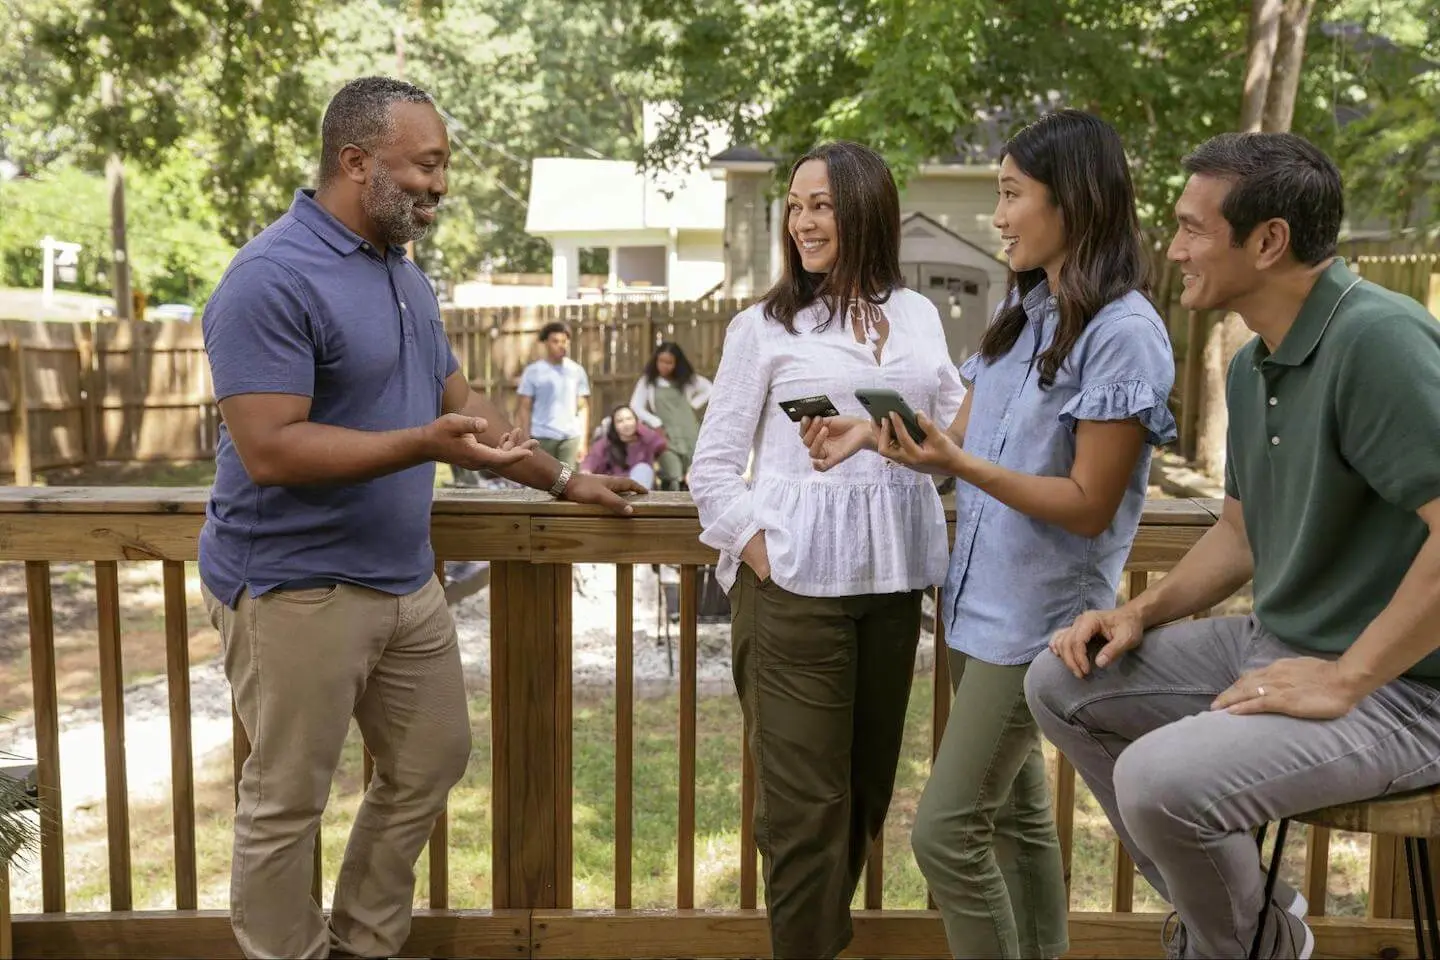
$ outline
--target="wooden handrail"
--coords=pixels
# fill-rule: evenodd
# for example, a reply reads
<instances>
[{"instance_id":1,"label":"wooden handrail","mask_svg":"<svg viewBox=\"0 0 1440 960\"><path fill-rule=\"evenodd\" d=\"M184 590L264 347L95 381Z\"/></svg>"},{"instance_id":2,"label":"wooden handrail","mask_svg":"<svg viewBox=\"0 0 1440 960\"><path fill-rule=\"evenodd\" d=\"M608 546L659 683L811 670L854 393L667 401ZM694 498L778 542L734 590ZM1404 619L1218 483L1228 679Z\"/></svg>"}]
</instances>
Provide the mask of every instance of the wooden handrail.
<instances>
[{"instance_id":1,"label":"wooden handrail","mask_svg":"<svg viewBox=\"0 0 1440 960\"><path fill-rule=\"evenodd\" d=\"M764 917L753 910L758 895L753 831L740 827L740 911L695 911L696 658L697 566L715 563L716 553L700 543L697 510L687 494L659 493L636 499L631 518L554 500L543 493L448 490L436 492L431 525L437 560L491 560L492 911L448 911L447 821L440 821L431 840L430 911L419 913L407 955L474 955L746 956L764 952ZM186 603L182 562L194 560L209 493L205 488L31 488L0 488L0 560L26 561L40 789L59 797L59 729L50 587L51 562L94 562L97 575L103 679L112 913L81 916L65 912L64 831L56 817L42 825L41 882L45 915L20 918L15 946L29 956L106 955L116 949L162 953L204 942L207 954L235 955L223 916L196 910L195 787L190 762ZM633 652L634 564L680 565L680 606L676 910L630 911L634 802L634 675L623 667L617 670L615 907L599 914L572 910L571 566L575 562L617 565L617 652L628 662ZM177 912L130 912L123 745L120 626L116 614L118 561L164 561L168 683L171 688L172 761ZM1129 589L1142 590L1150 572L1169 570L1217 519L1218 501L1149 500L1127 565ZM867 955L944 956L943 936L934 912L882 910L884 882L878 843L864 882L866 910L857 914L855 949ZM1145 955L1154 945L1159 918L1152 914L1125 915L1134 905L1133 864L1117 849L1112 914L1076 913L1071 920L1077 955ZM1318 928L1323 945L1348 955L1406 944L1407 926L1392 921L1334 921L1334 929ZM1056 792L1057 819L1068 864L1075 830L1075 776L1061 759ZM943 655L936 659L932 737L942 733L949 694ZM1324 838L1313 838L1306 874L1307 891L1322 893L1327 859ZM1389 896L1400 874L1380 844L1378 900L1403 905L1405 896ZM753 763L742 750L741 805L747 815L754 806ZM249 745L235 724L236 777ZM946 503L952 535L955 509Z\"/></svg>"},{"instance_id":2,"label":"wooden handrail","mask_svg":"<svg viewBox=\"0 0 1440 960\"><path fill-rule=\"evenodd\" d=\"M657 493L634 499L634 516L620 517L597 507L561 502L539 491L506 492L437 490L432 511L432 541L441 560L528 561L534 563L627 563L714 564L718 554L697 540L700 530L696 508L687 493ZM0 488L0 560L38 561L195 560L198 536L209 492L207 488ZM1220 506L1215 500L1181 499L1147 501L1130 560L1130 569L1161 570L1170 568L1215 520ZM947 501L947 516L953 528L954 504ZM45 517L43 525L25 518Z\"/></svg>"}]
</instances>

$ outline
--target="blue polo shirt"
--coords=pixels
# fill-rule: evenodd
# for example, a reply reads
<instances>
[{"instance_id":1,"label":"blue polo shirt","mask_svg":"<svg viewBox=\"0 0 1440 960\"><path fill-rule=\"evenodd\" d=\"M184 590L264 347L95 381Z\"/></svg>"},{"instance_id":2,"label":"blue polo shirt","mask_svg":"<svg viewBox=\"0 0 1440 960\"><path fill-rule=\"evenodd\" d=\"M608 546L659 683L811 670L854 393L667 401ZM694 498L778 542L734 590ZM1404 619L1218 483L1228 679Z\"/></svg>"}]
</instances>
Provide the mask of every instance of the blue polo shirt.
<instances>
[{"instance_id":1,"label":"blue polo shirt","mask_svg":"<svg viewBox=\"0 0 1440 960\"><path fill-rule=\"evenodd\" d=\"M459 367L444 336L437 301L425 276L398 246L378 251L318 205L311 191L297 191L290 210L245 246L232 261L203 313L203 333L217 401L245 393L284 393L311 398L310 421L366 432L422 427L440 415L444 379ZM216 476L199 544L200 577L215 596L233 608L243 589L255 597L286 583L347 582L401 596L421 588L433 574L434 559L428 536L435 464L427 463L361 483L298 487L258 486L249 478L223 422L219 434Z\"/></svg>"}]
</instances>

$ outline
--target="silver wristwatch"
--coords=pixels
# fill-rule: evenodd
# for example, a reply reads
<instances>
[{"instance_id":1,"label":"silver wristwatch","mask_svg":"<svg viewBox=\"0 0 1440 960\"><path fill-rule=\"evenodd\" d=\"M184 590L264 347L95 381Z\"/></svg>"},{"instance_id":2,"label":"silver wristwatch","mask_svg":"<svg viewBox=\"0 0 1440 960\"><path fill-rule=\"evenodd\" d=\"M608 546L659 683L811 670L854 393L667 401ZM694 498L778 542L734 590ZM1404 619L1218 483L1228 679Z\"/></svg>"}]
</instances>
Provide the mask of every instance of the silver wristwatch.
<instances>
[{"instance_id":1,"label":"silver wristwatch","mask_svg":"<svg viewBox=\"0 0 1440 960\"><path fill-rule=\"evenodd\" d=\"M550 488L549 493L558 498L563 497L564 492L573 475L573 469L567 464L562 463L560 471L555 481Z\"/></svg>"}]
</instances>

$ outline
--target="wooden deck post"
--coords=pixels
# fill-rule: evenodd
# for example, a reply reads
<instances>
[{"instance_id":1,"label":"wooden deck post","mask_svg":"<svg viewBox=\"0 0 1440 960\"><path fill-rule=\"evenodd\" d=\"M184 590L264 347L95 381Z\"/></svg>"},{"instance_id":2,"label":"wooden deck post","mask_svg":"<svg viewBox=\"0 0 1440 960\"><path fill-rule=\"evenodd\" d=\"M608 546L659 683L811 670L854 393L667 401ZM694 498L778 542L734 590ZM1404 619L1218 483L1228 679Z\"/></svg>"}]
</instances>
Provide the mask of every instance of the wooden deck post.
<instances>
[{"instance_id":1,"label":"wooden deck post","mask_svg":"<svg viewBox=\"0 0 1440 960\"><path fill-rule=\"evenodd\" d=\"M7 864L0 862L0 960L12 960L14 955L9 888L9 868Z\"/></svg>"},{"instance_id":2,"label":"wooden deck post","mask_svg":"<svg viewBox=\"0 0 1440 960\"><path fill-rule=\"evenodd\" d=\"M12 470L16 486L30 486L33 482L24 353L22 340L18 334L11 337L9 348L11 387L10 405L11 409Z\"/></svg>"},{"instance_id":3,"label":"wooden deck post","mask_svg":"<svg viewBox=\"0 0 1440 960\"><path fill-rule=\"evenodd\" d=\"M493 775L493 902L496 909L569 908L572 904L571 565L507 561L491 565L492 751Z\"/></svg>"}]
</instances>

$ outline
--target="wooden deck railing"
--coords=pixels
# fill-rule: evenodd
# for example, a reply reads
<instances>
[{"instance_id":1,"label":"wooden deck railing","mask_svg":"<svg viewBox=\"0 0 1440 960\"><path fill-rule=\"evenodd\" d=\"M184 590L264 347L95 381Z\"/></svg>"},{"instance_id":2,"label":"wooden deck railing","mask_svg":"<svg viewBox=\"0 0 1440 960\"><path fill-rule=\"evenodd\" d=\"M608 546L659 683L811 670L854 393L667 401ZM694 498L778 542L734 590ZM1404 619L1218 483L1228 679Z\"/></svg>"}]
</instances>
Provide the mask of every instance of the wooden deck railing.
<instances>
[{"instance_id":1,"label":"wooden deck railing","mask_svg":"<svg viewBox=\"0 0 1440 960\"><path fill-rule=\"evenodd\" d=\"M757 907L757 857L750 822L754 801L753 766L742 760L738 910L695 910L697 738L697 566L714 562L714 553L699 543L696 513L687 496L657 494L638 502L634 518L618 518L537 495L443 492L433 507L433 539L439 559L491 561L492 903L491 910L451 910L448 822L442 817L430 842L429 908L419 911L404 955L438 957L759 957L769 953L764 915ZM196 795L192 762L185 562L194 560L207 491L139 488L0 489L0 560L25 562L39 783L50 809L60 810L60 725L50 564L61 560L95 564L108 837L109 913L66 912L65 826L58 815L43 817L39 877L43 913L14 916L13 951L19 957L238 957L226 912L197 910ZM674 910L632 910L634 713L632 564L680 564L677 877ZM132 903L119 569L127 561L162 561L171 743L175 911L135 911ZM571 564L616 564L616 717L614 910L572 910ZM1389 838L1374 838L1368 917L1315 919L1320 956L1413 957L1404 874ZM1162 915L1136 912L1134 867L1117 845L1111 911L1071 914L1072 956L1155 956ZM876 850L867 873L851 956L944 957L944 934L934 911L884 909L881 849ZM1129 563L1129 589L1140 590L1151 574L1168 570L1215 520L1216 503L1188 499L1149 502ZM1075 773L1062 758L1054 779L1057 819L1068 871L1075 833ZM1329 837L1317 830L1309 836L1304 885L1314 913L1324 913ZM949 699L944 657L935 657L932 742L944 728ZM234 728L235 771L249 749L238 723Z\"/></svg>"}]
</instances>

